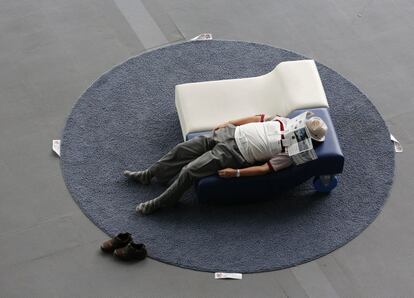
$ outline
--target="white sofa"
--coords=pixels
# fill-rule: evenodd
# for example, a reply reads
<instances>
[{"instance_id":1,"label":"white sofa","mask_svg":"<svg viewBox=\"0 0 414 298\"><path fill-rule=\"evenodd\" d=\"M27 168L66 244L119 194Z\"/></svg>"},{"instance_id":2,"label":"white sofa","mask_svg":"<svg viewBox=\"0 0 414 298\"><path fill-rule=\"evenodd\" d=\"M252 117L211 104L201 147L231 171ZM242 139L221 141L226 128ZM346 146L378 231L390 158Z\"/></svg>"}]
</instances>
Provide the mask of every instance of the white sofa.
<instances>
[{"instance_id":1,"label":"white sofa","mask_svg":"<svg viewBox=\"0 0 414 298\"><path fill-rule=\"evenodd\" d=\"M187 140L187 135L194 132L210 130L220 123L243 117L261 113L284 116L297 109L301 109L322 107L329 108L328 103L322 83L314 60L305 60L287 61L279 63L272 71L260 76L244 78L209 81L197 82L180 84L175 86L175 101L184 140Z\"/></svg>"}]
</instances>

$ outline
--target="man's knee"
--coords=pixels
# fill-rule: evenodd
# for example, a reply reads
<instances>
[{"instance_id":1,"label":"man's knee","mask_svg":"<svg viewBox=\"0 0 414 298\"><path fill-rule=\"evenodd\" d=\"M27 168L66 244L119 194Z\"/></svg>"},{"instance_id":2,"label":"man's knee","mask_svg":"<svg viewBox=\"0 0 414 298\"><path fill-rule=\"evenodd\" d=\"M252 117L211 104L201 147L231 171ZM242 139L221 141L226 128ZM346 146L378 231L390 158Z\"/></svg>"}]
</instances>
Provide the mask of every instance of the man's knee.
<instances>
[{"instance_id":1,"label":"man's knee","mask_svg":"<svg viewBox=\"0 0 414 298\"><path fill-rule=\"evenodd\" d=\"M185 176L189 177L194 176L194 169L191 164L191 161L190 163L184 166L181 170L179 174L181 176Z\"/></svg>"},{"instance_id":2,"label":"man's knee","mask_svg":"<svg viewBox=\"0 0 414 298\"><path fill-rule=\"evenodd\" d=\"M186 158L189 153L187 152L192 152L192 154L195 152L199 152L200 155L215 146L215 142L212 138L205 136L201 135L194 138L190 140L177 144L173 149L174 154L179 158Z\"/></svg>"},{"instance_id":3,"label":"man's knee","mask_svg":"<svg viewBox=\"0 0 414 298\"><path fill-rule=\"evenodd\" d=\"M187 177L185 178L193 180L201 175L202 175L202 168L200 165L199 161L194 160L183 167L180 172L180 176Z\"/></svg>"},{"instance_id":4,"label":"man's knee","mask_svg":"<svg viewBox=\"0 0 414 298\"><path fill-rule=\"evenodd\" d=\"M206 176L211 175L217 172L217 170L221 168L220 163L220 159L211 152L213 151L208 151L203 155L189 163L182 168L182 175L188 176L192 178L198 178Z\"/></svg>"},{"instance_id":5,"label":"man's knee","mask_svg":"<svg viewBox=\"0 0 414 298\"><path fill-rule=\"evenodd\" d=\"M179 173L177 177L179 183L183 184L188 184L188 186L192 184L196 180L197 176L197 175L193 169L188 164L182 168Z\"/></svg>"}]
</instances>

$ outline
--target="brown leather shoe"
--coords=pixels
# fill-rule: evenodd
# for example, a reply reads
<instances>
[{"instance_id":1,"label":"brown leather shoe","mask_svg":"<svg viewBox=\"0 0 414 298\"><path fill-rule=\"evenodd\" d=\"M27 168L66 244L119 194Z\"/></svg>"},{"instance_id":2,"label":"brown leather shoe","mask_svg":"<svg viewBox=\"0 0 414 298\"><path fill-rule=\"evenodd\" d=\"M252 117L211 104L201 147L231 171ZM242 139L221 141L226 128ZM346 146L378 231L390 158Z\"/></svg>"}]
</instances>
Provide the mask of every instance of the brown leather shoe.
<instances>
[{"instance_id":1,"label":"brown leather shoe","mask_svg":"<svg viewBox=\"0 0 414 298\"><path fill-rule=\"evenodd\" d=\"M102 251L108 253L113 253L115 249L121 248L126 246L131 240L132 242L132 237L130 233L126 232L124 233L120 233L111 239L108 240L102 243L101 248Z\"/></svg>"},{"instance_id":2,"label":"brown leather shoe","mask_svg":"<svg viewBox=\"0 0 414 298\"><path fill-rule=\"evenodd\" d=\"M122 248L119 248L114 251L113 255L125 261L136 260L140 260L144 259L147 255L147 253L145 245L141 243L135 243L132 241L128 243L128 245Z\"/></svg>"}]
</instances>

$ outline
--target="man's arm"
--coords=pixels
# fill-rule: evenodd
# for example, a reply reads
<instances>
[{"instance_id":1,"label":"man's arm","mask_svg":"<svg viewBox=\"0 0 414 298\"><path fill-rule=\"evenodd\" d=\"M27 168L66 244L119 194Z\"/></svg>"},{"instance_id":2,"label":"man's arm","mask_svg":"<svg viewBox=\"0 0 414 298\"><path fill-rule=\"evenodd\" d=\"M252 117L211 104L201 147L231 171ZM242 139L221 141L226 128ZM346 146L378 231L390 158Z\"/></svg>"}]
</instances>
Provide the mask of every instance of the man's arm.
<instances>
[{"instance_id":1,"label":"man's arm","mask_svg":"<svg viewBox=\"0 0 414 298\"><path fill-rule=\"evenodd\" d=\"M237 126L250 123L257 122L263 122L264 120L264 114L257 114L259 115L255 115L247 117L237 119L230 121L229 122L229 123L234 125Z\"/></svg>"},{"instance_id":2,"label":"man's arm","mask_svg":"<svg viewBox=\"0 0 414 298\"><path fill-rule=\"evenodd\" d=\"M240 176L250 176L263 175L272 171L269 166L268 163L264 163L266 164L255 166L253 166L245 168L239 169L240 171ZM226 168L218 171L219 176L228 178L231 177L236 177L237 171L237 169L230 168Z\"/></svg>"},{"instance_id":3,"label":"man's arm","mask_svg":"<svg viewBox=\"0 0 414 298\"><path fill-rule=\"evenodd\" d=\"M239 169L240 173L240 177L245 176L251 176L262 175L266 174L270 172L276 172L288 167L293 163L290 157L286 154L278 154L267 162L265 164ZM226 168L218 171L219 176L228 178L232 177L236 177L237 169L230 168Z\"/></svg>"},{"instance_id":4,"label":"man's arm","mask_svg":"<svg viewBox=\"0 0 414 298\"><path fill-rule=\"evenodd\" d=\"M229 121L226 122L218 125L213 129L215 130L224 127L225 127L230 124L237 126L250 123L257 122L263 122L265 117L265 114L257 114L259 115L255 115L241 118Z\"/></svg>"}]
</instances>

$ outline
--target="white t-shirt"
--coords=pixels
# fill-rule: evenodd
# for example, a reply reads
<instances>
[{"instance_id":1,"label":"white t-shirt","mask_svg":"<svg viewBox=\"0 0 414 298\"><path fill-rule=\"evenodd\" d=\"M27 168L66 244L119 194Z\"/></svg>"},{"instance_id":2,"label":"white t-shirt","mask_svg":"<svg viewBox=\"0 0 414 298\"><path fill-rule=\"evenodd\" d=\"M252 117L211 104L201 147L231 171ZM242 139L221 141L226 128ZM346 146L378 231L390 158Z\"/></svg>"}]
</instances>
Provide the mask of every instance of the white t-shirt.
<instances>
[{"instance_id":1,"label":"white t-shirt","mask_svg":"<svg viewBox=\"0 0 414 298\"><path fill-rule=\"evenodd\" d=\"M282 152L283 149L281 141L283 132L286 126L288 118L277 116L270 116L265 118L265 114L260 114L261 118L261 122L255 122L237 126L235 132L235 140L242 155L249 163L262 162L266 161L272 170L276 171L291 165L292 161L286 152ZM269 121L265 121L266 118Z\"/></svg>"}]
</instances>

